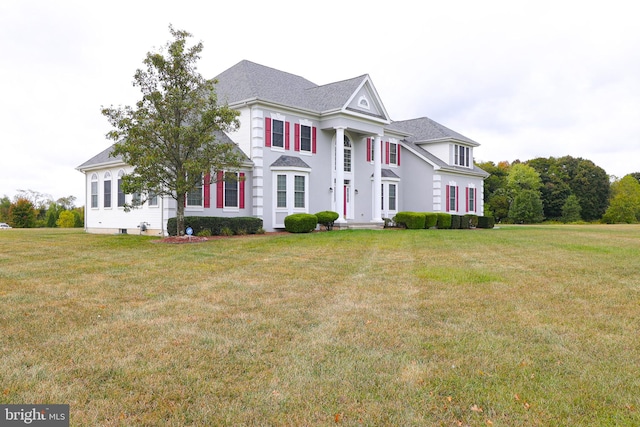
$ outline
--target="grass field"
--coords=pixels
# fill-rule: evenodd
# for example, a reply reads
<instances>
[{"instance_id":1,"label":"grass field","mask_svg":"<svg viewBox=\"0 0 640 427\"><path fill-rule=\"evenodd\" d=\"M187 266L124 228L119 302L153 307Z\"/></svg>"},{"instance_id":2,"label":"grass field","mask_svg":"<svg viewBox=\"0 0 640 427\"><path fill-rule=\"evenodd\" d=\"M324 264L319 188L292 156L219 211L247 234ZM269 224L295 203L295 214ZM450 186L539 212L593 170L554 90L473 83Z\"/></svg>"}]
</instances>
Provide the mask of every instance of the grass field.
<instances>
[{"instance_id":1,"label":"grass field","mask_svg":"<svg viewBox=\"0 0 640 427\"><path fill-rule=\"evenodd\" d=\"M68 230L9 230L0 232L0 403L70 403L72 426L268 426L364 425L369 426L639 426L640 414L640 226L585 226L509 226L491 230L402 230L326 232L309 234L251 236L180 245L164 244L147 237L90 235Z\"/></svg>"}]
</instances>

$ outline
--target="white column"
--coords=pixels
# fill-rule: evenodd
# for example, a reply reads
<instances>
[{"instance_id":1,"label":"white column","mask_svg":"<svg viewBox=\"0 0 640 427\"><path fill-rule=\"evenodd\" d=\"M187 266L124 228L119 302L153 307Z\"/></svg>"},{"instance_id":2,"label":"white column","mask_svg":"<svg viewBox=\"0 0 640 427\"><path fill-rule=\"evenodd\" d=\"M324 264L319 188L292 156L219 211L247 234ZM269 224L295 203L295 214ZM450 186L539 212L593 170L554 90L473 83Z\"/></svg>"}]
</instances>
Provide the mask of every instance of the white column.
<instances>
[{"instance_id":1,"label":"white column","mask_svg":"<svg viewBox=\"0 0 640 427\"><path fill-rule=\"evenodd\" d=\"M374 169L373 184L374 188L373 193L373 203L372 222L382 222L381 203L381 187L382 151L382 135L377 135L374 140Z\"/></svg>"},{"instance_id":2,"label":"white column","mask_svg":"<svg viewBox=\"0 0 640 427\"><path fill-rule=\"evenodd\" d=\"M336 199L336 210L340 217L334 222L341 224L346 223L346 219L344 217L344 146L344 127L336 127L335 147L336 153L336 181L334 190Z\"/></svg>"}]
</instances>

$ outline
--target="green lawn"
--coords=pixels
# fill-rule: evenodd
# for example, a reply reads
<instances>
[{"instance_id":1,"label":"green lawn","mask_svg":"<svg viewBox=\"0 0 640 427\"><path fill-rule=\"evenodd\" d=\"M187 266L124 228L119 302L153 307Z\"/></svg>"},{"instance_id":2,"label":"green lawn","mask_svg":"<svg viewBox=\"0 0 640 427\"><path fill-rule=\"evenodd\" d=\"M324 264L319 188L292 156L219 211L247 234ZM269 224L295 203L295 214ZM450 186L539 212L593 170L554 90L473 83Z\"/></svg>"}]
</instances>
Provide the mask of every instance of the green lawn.
<instances>
[{"instance_id":1,"label":"green lawn","mask_svg":"<svg viewBox=\"0 0 640 427\"><path fill-rule=\"evenodd\" d=\"M0 230L0 403L70 403L72 426L350 425L441 426L640 426L640 226L507 226L491 230L415 230L341 231L296 235L264 235L180 245L164 244L147 237L90 235L68 230Z\"/></svg>"}]
</instances>

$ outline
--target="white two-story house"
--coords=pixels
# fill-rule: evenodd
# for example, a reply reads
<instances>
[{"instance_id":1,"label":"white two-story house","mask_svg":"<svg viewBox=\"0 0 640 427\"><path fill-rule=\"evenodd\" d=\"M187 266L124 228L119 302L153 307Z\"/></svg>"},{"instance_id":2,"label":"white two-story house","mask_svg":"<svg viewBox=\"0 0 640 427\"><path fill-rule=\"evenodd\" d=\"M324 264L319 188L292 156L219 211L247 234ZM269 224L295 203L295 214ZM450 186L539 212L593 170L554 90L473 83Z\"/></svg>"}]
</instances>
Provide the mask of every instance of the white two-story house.
<instances>
[{"instance_id":1,"label":"white two-story house","mask_svg":"<svg viewBox=\"0 0 640 427\"><path fill-rule=\"evenodd\" d=\"M368 75L318 86L302 77L247 61L242 61L216 76L218 100L239 111L240 128L236 132L218 135L218 140L233 141L246 157L238 180L208 179L222 176L223 171L211 171L205 175L201 186L187 196L185 216L252 216L262 218L265 231L283 229L286 215L331 210L341 214L335 226L342 228L359 226L382 227L385 218L392 218L399 211L442 212L483 215L483 181L489 175L474 165L474 152L479 143L425 117L402 121L392 121ZM147 234L166 234L167 219L175 216L175 201L170 198L152 197L140 208L125 213L123 206L132 196L120 192L119 178L133 170L119 158L110 156L111 146L77 168L86 175L86 228L90 233L143 232Z\"/></svg>"}]
</instances>

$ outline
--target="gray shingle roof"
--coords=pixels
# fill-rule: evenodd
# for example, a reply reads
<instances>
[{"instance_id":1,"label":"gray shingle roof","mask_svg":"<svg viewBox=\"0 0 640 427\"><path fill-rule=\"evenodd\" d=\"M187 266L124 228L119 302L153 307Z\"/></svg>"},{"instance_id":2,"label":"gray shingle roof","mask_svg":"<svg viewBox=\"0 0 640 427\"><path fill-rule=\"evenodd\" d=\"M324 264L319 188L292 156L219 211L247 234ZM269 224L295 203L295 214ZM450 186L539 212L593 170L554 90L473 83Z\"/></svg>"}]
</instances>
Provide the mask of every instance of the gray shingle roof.
<instances>
[{"instance_id":1,"label":"gray shingle roof","mask_svg":"<svg viewBox=\"0 0 640 427\"><path fill-rule=\"evenodd\" d=\"M406 139L412 142L421 143L446 139L454 139L475 146L479 145L478 143L465 136L442 125L426 117L400 121L395 121L388 125L386 129L395 130L411 134Z\"/></svg>"},{"instance_id":2,"label":"gray shingle roof","mask_svg":"<svg viewBox=\"0 0 640 427\"><path fill-rule=\"evenodd\" d=\"M300 158L292 156L282 155L271 164L271 167L291 167L306 168L310 169L310 166Z\"/></svg>"},{"instance_id":3,"label":"gray shingle roof","mask_svg":"<svg viewBox=\"0 0 640 427\"><path fill-rule=\"evenodd\" d=\"M365 75L320 86L302 77L244 60L216 76L218 83L215 87L219 102L232 104L243 101L255 99L318 112L328 111L344 107L349 98L367 76Z\"/></svg>"},{"instance_id":4,"label":"gray shingle roof","mask_svg":"<svg viewBox=\"0 0 640 427\"><path fill-rule=\"evenodd\" d=\"M110 156L114 148L115 143L103 151L75 168L81 171L85 169L104 164L123 162L121 154L114 157ZM224 143L234 143L228 135L221 131L215 131L216 141ZM237 144L234 144L234 148L237 153L241 154L243 161L251 163L251 161L246 155L238 146Z\"/></svg>"}]
</instances>

